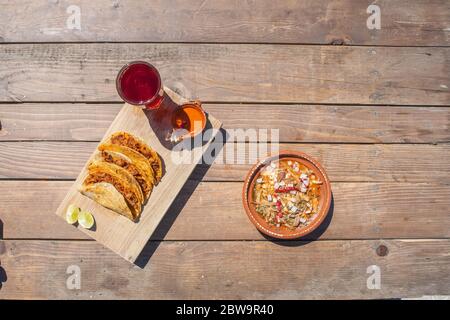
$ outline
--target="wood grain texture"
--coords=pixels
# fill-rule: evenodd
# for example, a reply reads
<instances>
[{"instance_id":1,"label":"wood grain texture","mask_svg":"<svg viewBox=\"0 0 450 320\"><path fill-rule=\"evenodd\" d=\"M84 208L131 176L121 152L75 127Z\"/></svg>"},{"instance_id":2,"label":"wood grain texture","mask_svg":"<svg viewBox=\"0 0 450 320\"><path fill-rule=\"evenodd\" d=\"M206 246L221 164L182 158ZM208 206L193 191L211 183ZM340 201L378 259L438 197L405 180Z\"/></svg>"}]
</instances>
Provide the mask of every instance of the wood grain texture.
<instances>
[{"instance_id":1,"label":"wood grain texture","mask_svg":"<svg viewBox=\"0 0 450 320\"><path fill-rule=\"evenodd\" d=\"M351 144L268 144L266 150L256 143L234 143L229 140L220 151L211 166L203 162L193 172L190 179L209 181L242 181L259 153L263 157L270 149L291 150L302 151L317 159L325 168L329 177L333 181L357 182L366 181L433 182L446 183L450 182L450 144L438 144L434 145L422 144L371 144L367 145ZM42 141L38 142L0 142L0 179L75 179L90 155L96 148L97 142L55 142Z\"/></svg>"},{"instance_id":2,"label":"wood grain texture","mask_svg":"<svg viewBox=\"0 0 450 320\"><path fill-rule=\"evenodd\" d=\"M306 238L313 239L318 236L322 239L365 239L388 238L450 238L450 186L446 184L426 183L332 183L334 201L330 215L316 233ZM243 210L241 197L242 183L232 182L224 183L204 182L200 183L190 180L184 186L153 235L151 240L261 240L265 239L251 224ZM3 239L89 239L84 234L62 220L54 218L53 214L72 183L63 181L0 181L0 218L3 224ZM426 201L422 198L426 195Z\"/></svg>"},{"instance_id":3,"label":"wood grain texture","mask_svg":"<svg viewBox=\"0 0 450 320\"><path fill-rule=\"evenodd\" d=\"M304 105L224 104L203 104L205 110L221 120L225 130L238 129L265 129L269 130L278 129L280 142L335 142L358 143L433 143L450 141L450 107L427 107L413 106L409 107ZM68 140L99 141L120 109L121 104L92 104L76 103L72 104L56 103L26 103L24 104L8 104L0 105L0 141L37 140Z\"/></svg>"},{"instance_id":4,"label":"wood grain texture","mask_svg":"<svg viewBox=\"0 0 450 320\"><path fill-rule=\"evenodd\" d=\"M382 16L382 30L367 30L367 3L356 0L252 1L233 3L226 1L180 0L143 2L136 0L67 1L25 0L18 2L0 1L0 240L1 280L0 299L111 299L115 298L208 299L396 298L429 295L450 295L450 113L450 3L446 0L378 0ZM123 104L115 91L115 76L122 65L137 58L151 62L159 68L165 85L190 98L202 98L206 110L224 122L226 133L237 128L280 129L281 148L308 152L323 164L333 182L333 209L322 227L303 241L273 242L263 237L248 221L241 204L242 179L254 161L248 155L253 144L228 142L217 158L222 159L227 150L245 150L236 158L241 164L219 163L198 165L151 237L138 261L144 270L130 264L53 214L72 184L74 180ZM67 290L67 267L75 264L82 268L82 290ZM66 28L67 6L74 4L81 6L81 31ZM367 290L367 266L381 266L381 290ZM386 257L376 252L381 244L388 248ZM118 43L83 43L100 41Z\"/></svg>"},{"instance_id":5,"label":"wood grain texture","mask_svg":"<svg viewBox=\"0 0 450 320\"><path fill-rule=\"evenodd\" d=\"M417 297L424 295L448 295L450 291L450 240L393 240L290 242L286 247L277 242L262 241L256 242L154 242L146 249L143 259L150 260L144 270L132 266L95 242L51 241L0 241L2 266L8 278L0 291L0 298L21 299L109 299L116 298L203 299L287 299L336 298L384 298ZM66 271L69 265L78 265L81 270L81 290L68 290L66 286L68 275ZM378 290L367 290L367 268L372 265L380 266L382 287ZM385 256L377 256L376 249L381 245L387 246L389 253ZM260 276L269 272L270 276Z\"/></svg>"},{"instance_id":6,"label":"wood grain texture","mask_svg":"<svg viewBox=\"0 0 450 320\"><path fill-rule=\"evenodd\" d=\"M198 0L158 1L143 2L138 0L116 1L103 0L99 1L80 0L75 3L65 0L55 1L33 0L23 0L18 3L1 0L0 21L9 21L0 25L0 39L4 42L110 41L123 41L216 42L252 42L379 45L449 45L450 9L448 1L443 0L419 1L397 0L393 1L383 0L375 2L381 9L381 30L370 30L365 26L369 15L366 10L370 3L356 0L338 0L274 1L266 0L231 3L225 0L207 1ZM69 5L77 4L81 10L81 30L68 30L66 22L70 15L66 11Z\"/></svg>"},{"instance_id":7,"label":"wood grain texture","mask_svg":"<svg viewBox=\"0 0 450 320\"><path fill-rule=\"evenodd\" d=\"M0 105L0 140L5 141L36 140L71 140L100 141L106 131L116 116L124 103L114 104L43 104L10 104Z\"/></svg>"},{"instance_id":8,"label":"wood grain texture","mask_svg":"<svg viewBox=\"0 0 450 320\"><path fill-rule=\"evenodd\" d=\"M16 44L0 45L0 101L42 102L47 101L86 102L120 101L114 83L118 70L127 62L138 59L150 61L160 70L164 84L188 98L200 98L204 101L229 102L282 102L362 104L431 105L450 105L450 48L350 47L342 46L267 45L233 44Z\"/></svg>"}]
</instances>

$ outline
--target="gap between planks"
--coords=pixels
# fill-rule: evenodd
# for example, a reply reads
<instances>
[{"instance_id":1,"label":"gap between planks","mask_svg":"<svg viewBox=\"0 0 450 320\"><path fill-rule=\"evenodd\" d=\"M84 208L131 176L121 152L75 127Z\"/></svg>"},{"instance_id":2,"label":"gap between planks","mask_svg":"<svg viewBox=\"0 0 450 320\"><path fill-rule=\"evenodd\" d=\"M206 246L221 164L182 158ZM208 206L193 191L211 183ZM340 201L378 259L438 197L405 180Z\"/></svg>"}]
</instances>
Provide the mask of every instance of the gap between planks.
<instances>
[{"instance_id":1,"label":"gap between planks","mask_svg":"<svg viewBox=\"0 0 450 320\"><path fill-rule=\"evenodd\" d=\"M450 48L450 45L405 45L367 44L350 44L346 43L342 44L324 43L296 42L231 42L189 41L52 41L32 42L28 41L18 42L10 41L12 42L0 42L0 46L9 45L41 45L78 44L90 44L94 45L99 44L146 44L153 45L151 44L186 45L196 44L199 45L265 45L308 46L335 47L366 47L389 48L421 48L425 49L430 48Z\"/></svg>"},{"instance_id":2,"label":"gap between planks","mask_svg":"<svg viewBox=\"0 0 450 320\"><path fill-rule=\"evenodd\" d=\"M156 240L150 239L147 243L170 242L244 242L264 242L269 241L275 243L282 243L286 244L291 243L302 243L307 244L314 241L330 242L349 241L368 241L387 240L412 242L415 241L433 241L444 240L442 241L450 240L450 237L421 237L413 238L409 237L405 238L399 237L378 237L374 238L318 238L313 240L291 239L293 240L270 239L166 239L160 239ZM90 238L84 239L62 238L17 238L9 237L7 238L1 238L0 241L60 241L83 242L96 242L96 240Z\"/></svg>"},{"instance_id":3,"label":"gap between planks","mask_svg":"<svg viewBox=\"0 0 450 320\"><path fill-rule=\"evenodd\" d=\"M338 106L359 107L393 107L391 108L400 107L423 108L443 107L444 108L450 107L450 104L432 105L402 104L374 104L335 102L331 103L325 102L312 102L290 101L240 101L202 100L202 104L219 105L254 105L282 106L284 105L288 106L297 105L300 107L309 105L316 106L333 106L340 107ZM25 101L0 101L0 105L18 105L20 106L38 104L55 104L84 105L82 104L91 105L111 104L118 105L123 105L124 102L112 100L98 101L75 101L65 100L57 101L53 100L45 101L46 100L39 101L27 100Z\"/></svg>"}]
</instances>

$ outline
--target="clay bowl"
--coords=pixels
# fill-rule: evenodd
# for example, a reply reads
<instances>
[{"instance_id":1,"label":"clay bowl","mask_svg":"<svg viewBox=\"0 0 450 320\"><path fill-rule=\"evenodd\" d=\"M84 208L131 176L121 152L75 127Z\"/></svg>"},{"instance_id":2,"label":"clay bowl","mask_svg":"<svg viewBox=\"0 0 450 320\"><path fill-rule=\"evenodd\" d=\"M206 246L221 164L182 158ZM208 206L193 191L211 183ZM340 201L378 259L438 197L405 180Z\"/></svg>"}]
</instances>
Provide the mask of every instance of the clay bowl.
<instances>
[{"instance_id":1,"label":"clay bowl","mask_svg":"<svg viewBox=\"0 0 450 320\"><path fill-rule=\"evenodd\" d=\"M282 151L275 155L270 156L260 161L253 166L247 175L244 184L242 196L244 208L250 220L260 232L268 236L279 239L294 239L306 236L316 229L324 220L328 213L331 203L331 188L329 180L322 166L315 160L306 154L295 151ZM317 216L306 226L292 229L282 226L278 227L270 225L257 213L253 204L251 203L252 199L252 191L257 177L261 169L270 164L271 161L283 160L296 161L312 170L316 176L322 181L319 203L319 211Z\"/></svg>"}]
</instances>

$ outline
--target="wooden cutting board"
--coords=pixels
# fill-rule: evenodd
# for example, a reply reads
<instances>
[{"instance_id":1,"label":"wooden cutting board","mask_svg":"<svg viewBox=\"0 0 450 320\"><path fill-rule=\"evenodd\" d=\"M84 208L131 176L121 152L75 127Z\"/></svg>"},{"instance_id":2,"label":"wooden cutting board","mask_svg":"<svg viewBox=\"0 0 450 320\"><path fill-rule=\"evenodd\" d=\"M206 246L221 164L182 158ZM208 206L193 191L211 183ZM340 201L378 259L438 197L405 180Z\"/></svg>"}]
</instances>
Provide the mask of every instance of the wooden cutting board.
<instances>
[{"instance_id":1,"label":"wooden cutting board","mask_svg":"<svg viewBox=\"0 0 450 320\"><path fill-rule=\"evenodd\" d=\"M194 169L221 126L220 122L209 114L206 129L213 129L212 134L207 137L203 137L204 144L183 152L183 156L188 156L191 160L180 164L177 158L182 151L173 150L173 144L167 142L165 138L171 127L170 120L170 112L179 105L189 101L166 87L164 103L158 110L144 110L135 106L125 104L103 137L102 141L106 140L111 134L117 131L125 131L140 137L151 147L158 152L163 161L164 174L159 184L155 186L147 203L143 206L143 210L139 221L135 223L124 217L110 210L105 208L78 192L78 189L87 173L87 167L94 155L95 151L88 160L55 213L65 219L67 207L72 204L92 213L95 219L95 226L89 230L85 229L80 226L74 225L79 229L121 256L131 262L135 262L140 253Z\"/></svg>"}]
</instances>

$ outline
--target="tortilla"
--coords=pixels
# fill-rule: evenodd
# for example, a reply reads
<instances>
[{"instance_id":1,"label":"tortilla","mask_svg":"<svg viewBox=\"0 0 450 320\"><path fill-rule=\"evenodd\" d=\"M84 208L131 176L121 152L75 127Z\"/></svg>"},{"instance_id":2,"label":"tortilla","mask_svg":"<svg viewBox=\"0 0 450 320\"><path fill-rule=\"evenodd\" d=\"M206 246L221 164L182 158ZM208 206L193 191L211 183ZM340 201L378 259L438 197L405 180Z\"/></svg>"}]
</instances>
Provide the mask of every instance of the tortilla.
<instances>
[{"instance_id":1,"label":"tortilla","mask_svg":"<svg viewBox=\"0 0 450 320\"><path fill-rule=\"evenodd\" d=\"M141 188L146 201L149 197L156 181L154 171L148 159L141 154L128 147L109 143L103 143L98 146L99 153L97 157L107 162L115 164L127 170L136 180Z\"/></svg>"},{"instance_id":2,"label":"tortilla","mask_svg":"<svg viewBox=\"0 0 450 320\"><path fill-rule=\"evenodd\" d=\"M87 186L101 182L106 182L112 184L125 199L132 212L134 219L138 218L141 212L142 206L144 199L141 189L137 181L127 170L115 164L104 161L95 160L88 166L89 174L83 183L83 186Z\"/></svg>"},{"instance_id":3,"label":"tortilla","mask_svg":"<svg viewBox=\"0 0 450 320\"><path fill-rule=\"evenodd\" d=\"M141 139L134 136L126 132L120 131L112 134L109 139L110 143L118 145L125 146L134 150L140 153L148 159L155 173L156 182L158 183L162 176L162 163L160 158L156 151L151 148Z\"/></svg>"},{"instance_id":4,"label":"tortilla","mask_svg":"<svg viewBox=\"0 0 450 320\"><path fill-rule=\"evenodd\" d=\"M94 184L84 185L81 187L80 192L84 195L95 201L101 205L118 213L134 221L135 219L131 210L122 194L111 184L106 182L92 183Z\"/></svg>"}]
</instances>

